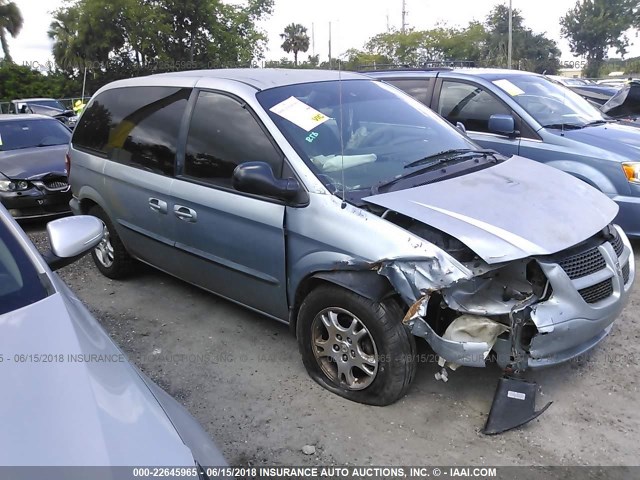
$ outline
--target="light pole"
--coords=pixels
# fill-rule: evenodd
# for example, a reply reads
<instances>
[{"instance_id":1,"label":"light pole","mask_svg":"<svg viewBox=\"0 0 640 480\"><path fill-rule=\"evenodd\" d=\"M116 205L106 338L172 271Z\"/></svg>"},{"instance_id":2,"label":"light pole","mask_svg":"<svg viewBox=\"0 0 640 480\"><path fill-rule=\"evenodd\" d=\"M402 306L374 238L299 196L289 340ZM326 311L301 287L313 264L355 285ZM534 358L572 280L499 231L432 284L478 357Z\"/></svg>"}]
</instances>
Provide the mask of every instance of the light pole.
<instances>
[{"instance_id":1,"label":"light pole","mask_svg":"<svg viewBox=\"0 0 640 480\"><path fill-rule=\"evenodd\" d=\"M509 14L508 23L508 57L507 61L508 65L508 69L512 69L512 0L509 0L509 7L508 16Z\"/></svg>"}]
</instances>

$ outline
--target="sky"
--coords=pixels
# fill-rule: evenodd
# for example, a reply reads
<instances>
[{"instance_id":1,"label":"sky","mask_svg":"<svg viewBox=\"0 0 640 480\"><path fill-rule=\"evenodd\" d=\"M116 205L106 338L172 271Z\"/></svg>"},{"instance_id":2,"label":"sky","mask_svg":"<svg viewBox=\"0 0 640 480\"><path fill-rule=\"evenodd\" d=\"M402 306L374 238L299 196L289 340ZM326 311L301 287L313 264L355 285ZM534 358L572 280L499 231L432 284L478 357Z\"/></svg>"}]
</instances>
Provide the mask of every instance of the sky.
<instances>
[{"instance_id":1,"label":"sky","mask_svg":"<svg viewBox=\"0 0 640 480\"><path fill-rule=\"evenodd\" d=\"M295 0L275 0L275 11L269 19L261 23L261 27L267 32L269 39L266 59L273 60L285 57L293 59L293 54L287 55L280 47L282 42L279 35L289 23L299 23L307 27L309 35L315 40L308 54L314 50L325 61L328 55L329 23L332 29L332 53L334 57L351 47L362 48L368 39L378 33L386 31L387 26L401 28L402 0L322 0L318 2ZM48 27L52 19L51 12L62 4L64 0L15 0L21 10L24 18L24 27L17 38L9 40L10 51L15 62L22 64L29 61L36 68L52 60L51 51L52 42L47 36ZM507 1L492 0L406 0L407 15L406 19L408 26L418 29L429 29L441 23L451 26L465 26L472 20L483 21L493 6ZM525 25L537 33L544 33L558 42L563 61L570 61L574 59L567 42L561 38L559 19L575 4L575 0L513 0L513 9L520 9ZM628 56L640 56L640 40L633 32ZM301 53L300 58L305 59L306 55ZM242 0L233 0L240 4Z\"/></svg>"}]
</instances>

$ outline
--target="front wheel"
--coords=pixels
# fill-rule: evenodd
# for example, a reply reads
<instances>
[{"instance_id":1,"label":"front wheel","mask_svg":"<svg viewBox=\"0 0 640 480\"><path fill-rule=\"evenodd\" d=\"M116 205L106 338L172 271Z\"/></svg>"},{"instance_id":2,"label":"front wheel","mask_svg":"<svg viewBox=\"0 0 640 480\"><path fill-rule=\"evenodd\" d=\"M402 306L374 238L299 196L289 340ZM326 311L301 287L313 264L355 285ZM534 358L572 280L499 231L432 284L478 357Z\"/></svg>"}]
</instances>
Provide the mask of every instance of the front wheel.
<instances>
[{"instance_id":1,"label":"front wheel","mask_svg":"<svg viewBox=\"0 0 640 480\"><path fill-rule=\"evenodd\" d=\"M401 321L404 314L393 301L374 302L352 292L333 285L323 285L312 291L303 301L299 313L297 327L297 337L304 365L311 377L319 384L342 397L361 403L383 406L393 403L404 395L412 382L415 371L415 340Z\"/></svg>"},{"instance_id":2,"label":"front wheel","mask_svg":"<svg viewBox=\"0 0 640 480\"><path fill-rule=\"evenodd\" d=\"M103 238L99 244L92 251L92 256L95 264L102 274L109 278L116 279L124 278L130 274L133 269L134 259L128 254L111 221L103 209L98 206L94 206L89 212L89 214L98 218L104 223L105 227Z\"/></svg>"}]
</instances>

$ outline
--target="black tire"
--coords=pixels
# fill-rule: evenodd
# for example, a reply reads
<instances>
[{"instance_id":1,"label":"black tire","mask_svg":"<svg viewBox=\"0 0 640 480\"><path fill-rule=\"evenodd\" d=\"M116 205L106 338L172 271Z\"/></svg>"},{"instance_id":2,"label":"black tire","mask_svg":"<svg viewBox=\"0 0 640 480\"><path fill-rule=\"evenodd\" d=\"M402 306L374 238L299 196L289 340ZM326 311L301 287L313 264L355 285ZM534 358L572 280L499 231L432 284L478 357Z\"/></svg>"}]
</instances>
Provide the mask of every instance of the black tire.
<instances>
[{"instance_id":1,"label":"black tire","mask_svg":"<svg viewBox=\"0 0 640 480\"><path fill-rule=\"evenodd\" d=\"M106 241L110 244L112 251L112 262L104 261L100 259L100 251L104 252L104 243L102 242L96 247L91 252L94 262L96 266L102 274L111 279L119 279L127 277L132 273L135 260L129 254L124 246L108 216L100 206L94 206L90 209L89 214L102 220L106 228Z\"/></svg>"},{"instance_id":2,"label":"black tire","mask_svg":"<svg viewBox=\"0 0 640 480\"><path fill-rule=\"evenodd\" d=\"M367 299L355 293L333 285L322 285L312 291L304 300L299 310L296 332L299 348L305 368L313 380L330 391L350 400L361 403L380 406L392 404L407 392L413 380L416 368L415 355L416 349L414 337L402 323L403 313L397 304L391 300L376 302ZM323 313L326 319L330 308L338 308L338 319L341 311L346 312L342 321L348 323L352 320L347 313L352 314L368 330L365 335L369 334L378 358L376 376L359 375L369 383L366 387L359 389L350 388L347 384L345 376L341 376L337 366L340 359L328 359L329 354L318 353L326 358L319 359L314 352L314 336L317 340L319 332L323 331L331 342L331 334L322 322L321 318ZM350 351L340 350L333 350L346 362ZM353 372L366 373L356 368L350 370L354 378ZM349 347L344 341L339 348ZM333 368L337 374L330 377ZM333 349L338 344L329 346Z\"/></svg>"}]
</instances>

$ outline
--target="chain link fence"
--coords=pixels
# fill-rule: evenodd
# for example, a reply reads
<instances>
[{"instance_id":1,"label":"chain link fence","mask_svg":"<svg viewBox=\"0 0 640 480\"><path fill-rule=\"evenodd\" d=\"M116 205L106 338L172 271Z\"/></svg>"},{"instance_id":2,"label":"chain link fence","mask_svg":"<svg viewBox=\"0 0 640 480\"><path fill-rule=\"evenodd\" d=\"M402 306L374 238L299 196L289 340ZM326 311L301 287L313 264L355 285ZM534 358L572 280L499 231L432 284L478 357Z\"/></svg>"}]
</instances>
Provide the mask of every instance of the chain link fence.
<instances>
[{"instance_id":1,"label":"chain link fence","mask_svg":"<svg viewBox=\"0 0 640 480\"><path fill-rule=\"evenodd\" d=\"M74 103L78 100L82 100L82 97L74 97L70 98L61 98L56 100L63 104L67 109L72 110ZM9 113L9 108L12 102L8 101L0 102L0 113L4 114ZM84 96L84 103L87 103L90 97Z\"/></svg>"}]
</instances>

